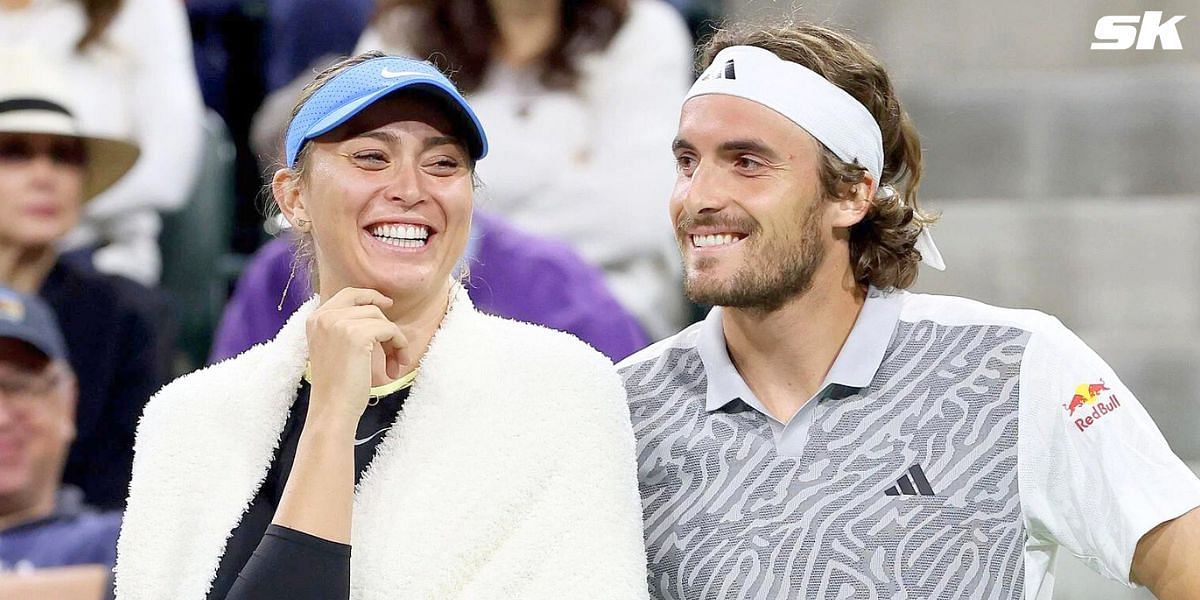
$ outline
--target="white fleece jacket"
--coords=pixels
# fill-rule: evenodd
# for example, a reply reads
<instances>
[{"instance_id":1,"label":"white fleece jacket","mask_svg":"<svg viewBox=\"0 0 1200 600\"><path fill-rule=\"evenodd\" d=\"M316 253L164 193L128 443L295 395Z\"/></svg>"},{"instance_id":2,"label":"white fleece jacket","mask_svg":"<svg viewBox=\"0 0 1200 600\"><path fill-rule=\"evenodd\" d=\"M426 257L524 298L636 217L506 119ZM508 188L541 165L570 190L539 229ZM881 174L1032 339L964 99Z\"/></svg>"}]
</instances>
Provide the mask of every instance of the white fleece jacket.
<instances>
[{"instance_id":1,"label":"white fleece jacket","mask_svg":"<svg viewBox=\"0 0 1200 600\"><path fill-rule=\"evenodd\" d=\"M566 334L478 313L460 289L421 363L421 373L397 419L357 487L353 516L351 598L365 600L401 598L426 599L643 599L648 595L633 439L622 385L608 359ZM211 586L227 541L266 476L307 360L305 319L317 304L312 300L288 321L276 338L237 357L180 378L152 397L139 424L130 495L118 547L116 574L117 597L123 600L203 599Z\"/></svg>"}]
</instances>

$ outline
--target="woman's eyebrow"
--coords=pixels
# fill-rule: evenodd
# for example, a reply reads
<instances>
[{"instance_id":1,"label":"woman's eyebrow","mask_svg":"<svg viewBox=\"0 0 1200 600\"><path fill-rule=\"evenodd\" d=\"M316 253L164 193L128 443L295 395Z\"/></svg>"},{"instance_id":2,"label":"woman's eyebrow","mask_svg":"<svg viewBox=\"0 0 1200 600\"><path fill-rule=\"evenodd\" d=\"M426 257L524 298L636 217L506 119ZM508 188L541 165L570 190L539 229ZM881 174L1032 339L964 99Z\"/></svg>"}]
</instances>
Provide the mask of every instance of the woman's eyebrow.
<instances>
[{"instance_id":1,"label":"woman's eyebrow","mask_svg":"<svg viewBox=\"0 0 1200 600\"><path fill-rule=\"evenodd\" d=\"M438 146L447 145L454 145L465 148L465 145L459 137L455 136L434 136L425 139L423 145L423 150L427 150Z\"/></svg>"},{"instance_id":2,"label":"woman's eyebrow","mask_svg":"<svg viewBox=\"0 0 1200 600\"><path fill-rule=\"evenodd\" d=\"M443 145L454 145L465 149L465 144L459 137L450 135L443 135L441 136L432 136L424 139L422 143L422 152ZM400 145L402 142L400 136L388 131L370 131L359 134L355 137L375 139L390 145Z\"/></svg>"},{"instance_id":3,"label":"woman's eyebrow","mask_svg":"<svg viewBox=\"0 0 1200 600\"><path fill-rule=\"evenodd\" d=\"M368 131L360 134L355 137L376 139L385 143L392 144L398 144L400 140L399 136L391 132L385 131L377 131Z\"/></svg>"}]
</instances>

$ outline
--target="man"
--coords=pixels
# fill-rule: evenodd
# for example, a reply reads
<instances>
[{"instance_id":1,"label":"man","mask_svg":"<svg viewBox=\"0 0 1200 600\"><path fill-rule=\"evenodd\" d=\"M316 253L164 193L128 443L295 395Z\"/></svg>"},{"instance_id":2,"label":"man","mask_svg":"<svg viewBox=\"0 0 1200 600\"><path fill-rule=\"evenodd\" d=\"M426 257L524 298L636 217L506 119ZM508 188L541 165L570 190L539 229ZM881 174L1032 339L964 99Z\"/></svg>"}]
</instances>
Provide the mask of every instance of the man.
<instances>
[{"instance_id":1,"label":"man","mask_svg":"<svg viewBox=\"0 0 1200 600\"><path fill-rule=\"evenodd\" d=\"M824 27L803 24L719 34L705 50L707 68L684 101L674 148L679 173L670 206L686 271L686 292L697 303L717 305L706 319L622 362L638 449L652 595L659 598L1048 598L1055 554L1062 547L1112 579L1148 586L1159 598L1200 598L1200 482L1173 454L1137 400L1102 360L1054 318L1032 311L998 309L963 299L907 294L919 262L941 266L914 193L921 173L920 144L882 66L853 39Z\"/></svg>"},{"instance_id":2,"label":"man","mask_svg":"<svg viewBox=\"0 0 1200 600\"><path fill-rule=\"evenodd\" d=\"M156 294L130 280L83 269L61 259L57 244L77 225L87 201L109 188L129 171L138 156L137 146L122 140L100 138L80 133L74 114L73 97L61 75L65 66L22 53L0 53L0 285L43 298L51 307L66 339L71 365L81 382L76 424L77 436L66 463L65 480L82 488L88 503L112 509L123 504L130 476L135 422L150 394L163 383L172 341L161 326L164 309Z\"/></svg>"},{"instance_id":3,"label":"man","mask_svg":"<svg viewBox=\"0 0 1200 600\"><path fill-rule=\"evenodd\" d=\"M60 598L65 600L102 598L111 585L109 574L114 562L120 515L116 513L98 513L84 507L78 488L59 485L68 448L75 434L74 415L77 382L66 358L66 346L49 307L36 298L0 286L0 598Z\"/></svg>"}]
</instances>

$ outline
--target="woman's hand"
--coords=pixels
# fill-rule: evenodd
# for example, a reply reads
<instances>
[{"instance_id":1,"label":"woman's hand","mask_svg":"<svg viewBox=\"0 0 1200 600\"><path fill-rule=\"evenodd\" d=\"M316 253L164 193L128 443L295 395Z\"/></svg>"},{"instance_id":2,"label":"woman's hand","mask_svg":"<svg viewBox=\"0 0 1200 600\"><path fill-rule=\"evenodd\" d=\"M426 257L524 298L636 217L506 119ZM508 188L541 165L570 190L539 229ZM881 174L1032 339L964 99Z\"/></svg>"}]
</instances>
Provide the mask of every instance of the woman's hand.
<instances>
[{"instance_id":1,"label":"woman's hand","mask_svg":"<svg viewBox=\"0 0 1200 600\"><path fill-rule=\"evenodd\" d=\"M311 373L310 412L329 413L334 417L345 416L354 427L366 406L372 384L382 384L400 377L407 361L403 352L408 343L397 325L387 319L383 312L393 301L376 290L357 288L344 288L319 307L308 317L306 325Z\"/></svg>"}]
</instances>

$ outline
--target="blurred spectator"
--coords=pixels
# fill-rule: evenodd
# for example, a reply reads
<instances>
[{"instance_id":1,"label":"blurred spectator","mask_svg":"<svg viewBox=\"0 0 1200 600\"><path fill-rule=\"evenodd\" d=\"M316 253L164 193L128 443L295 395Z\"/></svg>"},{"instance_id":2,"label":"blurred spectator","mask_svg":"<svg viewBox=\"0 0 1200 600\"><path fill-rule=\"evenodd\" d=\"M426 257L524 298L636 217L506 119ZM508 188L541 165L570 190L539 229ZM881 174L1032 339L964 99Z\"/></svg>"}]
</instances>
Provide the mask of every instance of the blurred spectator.
<instances>
[{"instance_id":1,"label":"blurred spectator","mask_svg":"<svg viewBox=\"0 0 1200 600\"><path fill-rule=\"evenodd\" d=\"M0 598L99 599L109 590L121 515L117 513L101 513L84 506L79 489L59 485L67 449L75 433L73 414L75 409L77 382L66 359L66 346L49 307L36 298L0 286Z\"/></svg>"},{"instance_id":2,"label":"blurred spectator","mask_svg":"<svg viewBox=\"0 0 1200 600\"><path fill-rule=\"evenodd\" d=\"M328 55L346 55L352 52L360 35L367 25L375 9L375 0L340 0L338 10L328 10L328 0L271 0L268 7L267 34L268 38L266 74L268 91L273 91L300 77L310 81L312 72L306 72Z\"/></svg>"},{"instance_id":3,"label":"blurred spectator","mask_svg":"<svg viewBox=\"0 0 1200 600\"><path fill-rule=\"evenodd\" d=\"M476 306L483 312L539 324L573 334L616 361L647 345L647 340L637 323L608 292L600 271L584 262L565 244L537 238L519 231L498 218L476 210L472 220L472 233L463 259L469 266L465 287ZM292 240L282 237L266 244L253 258L238 283L215 337L211 363L234 356L251 346L272 339L290 315L312 295L306 265L297 265Z\"/></svg>"},{"instance_id":4,"label":"blurred spectator","mask_svg":"<svg viewBox=\"0 0 1200 600\"><path fill-rule=\"evenodd\" d=\"M265 71L268 60L266 50L266 22L268 11L268 0L185 0L193 38L196 68L205 104L220 115L225 123L235 147L235 223L231 243L235 252L249 254L261 245L263 236L262 219L256 200L263 187L263 180L248 144L248 138L252 119L265 95Z\"/></svg>"},{"instance_id":5,"label":"blurred spectator","mask_svg":"<svg viewBox=\"0 0 1200 600\"><path fill-rule=\"evenodd\" d=\"M185 203L191 190L201 147L202 106L196 80L183 2L161 0L0 0L0 49L24 49L63 63L75 94L87 100L76 106L76 116L83 130L111 137L135 139L142 154L129 176L90 203L78 228L64 242L69 248L83 248L82 257L101 272L121 274L151 286L158 281L162 264L156 240L161 226L158 211L172 211Z\"/></svg>"},{"instance_id":6,"label":"blurred spectator","mask_svg":"<svg viewBox=\"0 0 1200 600\"><path fill-rule=\"evenodd\" d=\"M692 36L693 42L697 42L711 35L715 30L715 26L723 17L722 0L665 0L670 4L682 15Z\"/></svg>"},{"instance_id":7,"label":"blurred spectator","mask_svg":"<svg viewBox=\"0 0 1200 600\"><path fill-rule=\"evenodd\" d=\"M65 468L65 480L82 488L89 502L106 508L122 504L130 476L135 423L147 398L165 380L164 360L170 336L162 335L157 325L163 312L155 294L131 280L83 269L60 259L55 244L78 222L85 203L121 178L137 160L137 147L124 141L80 134L71 100L56 64L42 62L28 56L0 54L0 284L40 296L54 309L68 344L71 366L81 382L76 420L77 434Z\"/></svg>"},{"instance_id":8,"label":"blurred spectator","mask_svg":"<svg viewBox=\"0 0 1200 600\"><path fill-rule=\"evenodd\" d=\"M376 49L428 59L452 74L487 127L492 153L478 171L487 191L483 207L506 217L522 229L569 243L587 260L603 268L613 292L655 338L674 332L685 318L676 253L665 206L675 177L669 150L682 98L692 78L692 40L678 12L660 0L582 0L534 3L511 0L393 0L380 3L380 16L363 35L357 50Z\"/></svg>"}]
</instances>

